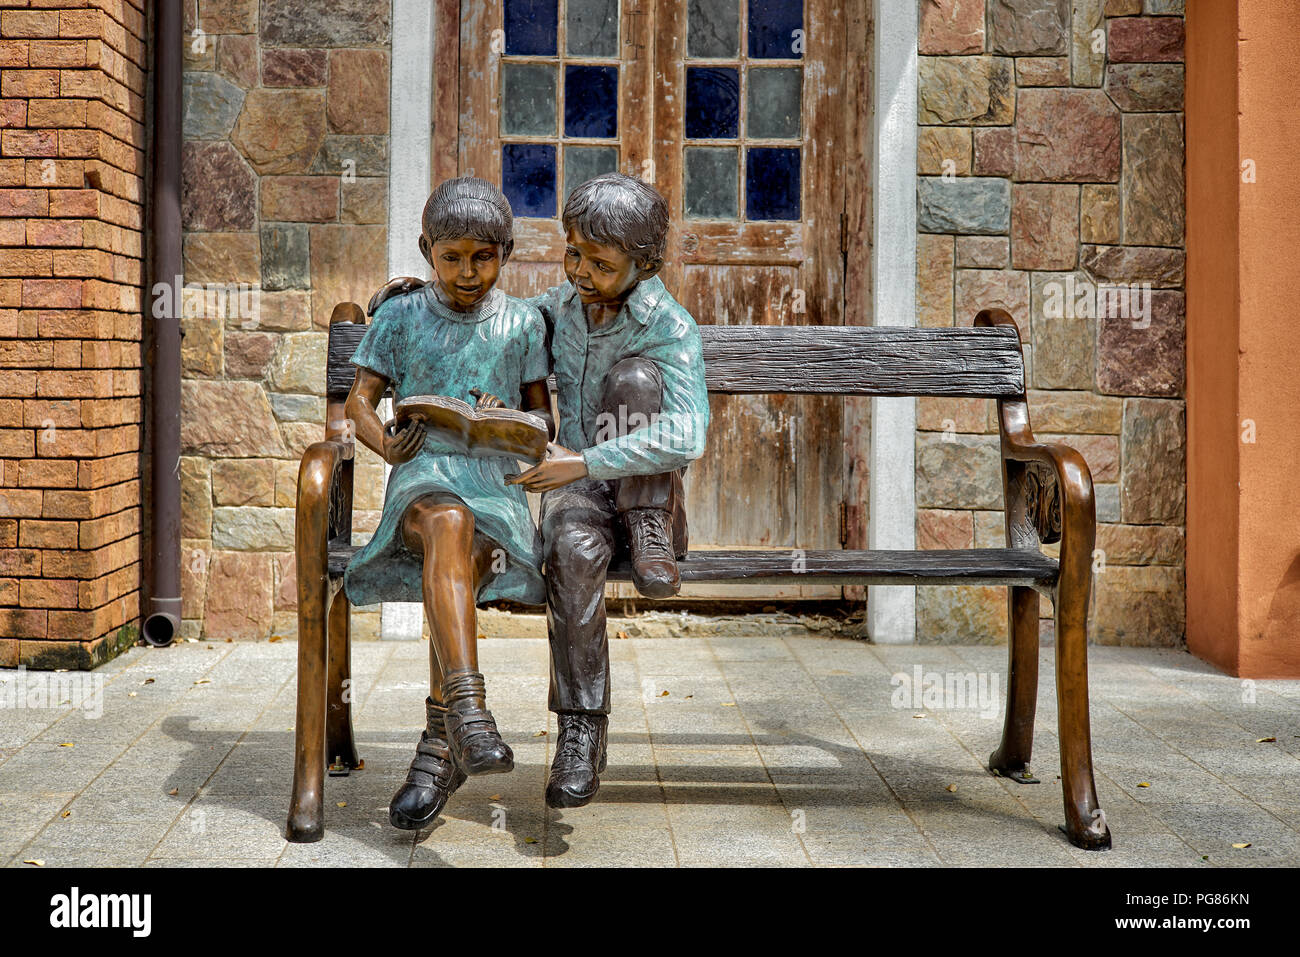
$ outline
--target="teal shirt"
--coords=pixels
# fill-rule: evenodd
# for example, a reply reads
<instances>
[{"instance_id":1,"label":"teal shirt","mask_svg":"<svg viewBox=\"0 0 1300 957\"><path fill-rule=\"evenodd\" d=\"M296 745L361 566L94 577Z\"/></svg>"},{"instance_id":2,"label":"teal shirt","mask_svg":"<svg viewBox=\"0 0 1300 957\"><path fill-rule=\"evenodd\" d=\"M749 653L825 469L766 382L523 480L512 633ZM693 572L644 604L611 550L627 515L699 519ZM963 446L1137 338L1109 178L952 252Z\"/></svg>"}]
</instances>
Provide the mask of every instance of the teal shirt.
<instances>
[{"instance_id":1,"label":"teal shirt","mask_svg":"<svg viewBox=\"0 0 1300 957\"><path fill-rule=\"evenodd\" d=\"M582 454L591 478L602 479L667 472L681 468L702 455L710 416L700 336L694 318L670 294L657 276L637 284L614 320L595 330L589 330L583 305L575 287L568 282L526 301L541 312L550 330L550 351L558 390L559 420L557 440L560 445ZM643 357L656 363L663 376L663 397L659 418L620 437L599 418L604 378L615 363L627 357Z\"/></svg>"}]
</instances>

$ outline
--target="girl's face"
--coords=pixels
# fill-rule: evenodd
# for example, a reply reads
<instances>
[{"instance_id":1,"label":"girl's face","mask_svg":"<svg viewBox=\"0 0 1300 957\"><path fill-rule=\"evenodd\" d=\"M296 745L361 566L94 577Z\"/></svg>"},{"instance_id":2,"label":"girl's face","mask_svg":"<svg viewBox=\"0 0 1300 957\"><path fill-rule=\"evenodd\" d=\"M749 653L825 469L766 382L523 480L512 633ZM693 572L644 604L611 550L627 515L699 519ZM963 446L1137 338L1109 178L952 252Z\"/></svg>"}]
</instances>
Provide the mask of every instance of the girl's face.
<instances>
[{"instance_id":1,"label":"girl's face","mask_svg":"<svg viewBox=\"0 0 1300 957\"><path fill-rule=\"evenodd\" d=\"M497 280L502 263L500 245L468 237L435 242L429 247L423 236L421 245L435 270L437 282L450 303L457 309L464 311L471 309L489 293Z\"/></svg>"}]
</instances>

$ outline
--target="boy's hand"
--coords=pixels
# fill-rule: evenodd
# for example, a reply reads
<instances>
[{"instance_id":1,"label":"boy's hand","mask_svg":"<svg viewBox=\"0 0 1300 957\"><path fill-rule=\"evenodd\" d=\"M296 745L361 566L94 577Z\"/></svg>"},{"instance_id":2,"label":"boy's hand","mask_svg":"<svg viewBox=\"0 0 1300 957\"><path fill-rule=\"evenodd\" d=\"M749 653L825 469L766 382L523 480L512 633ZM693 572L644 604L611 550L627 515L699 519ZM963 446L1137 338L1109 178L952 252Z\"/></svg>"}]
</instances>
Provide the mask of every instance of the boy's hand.
<instances>
[{"instance_id":1,"label":"boy's hand","mask_svg":"<svg viewBox=\"0 0 1300 957\"><path fill-rule=\"evenodd\" d=\"M476 388L469 389L469 394L477 399L475 408L479 409L500 408L507 408L506 404L493 394L483 392Z\"/></svg>"},{"instance_id":2,"label":"boy's hand","mask_svg":"<svg viewBox=\"0 0 1300 957\"><path fill-rule=\"evenodd\" d=\"M554 443L549 443L545 460L520 474L506 478L506 484L522 484L526 490L532 492L542 492L555 489L587 476L587 468L582 455Z\"/></svg>"},{"instance_id":3,"label":"boy's hand","mask_svg":"<svg viewBox=\"0 0 1300 957\"><path fill-rule=\"evenodd\" d=\"M419 418L413 418L406 423L404 427L394 433L390 431L395 419L385 425L383 433L383 457L391 465L398 465L415 457L425 440L426 432Z\"/></svg>"}]
</instances>

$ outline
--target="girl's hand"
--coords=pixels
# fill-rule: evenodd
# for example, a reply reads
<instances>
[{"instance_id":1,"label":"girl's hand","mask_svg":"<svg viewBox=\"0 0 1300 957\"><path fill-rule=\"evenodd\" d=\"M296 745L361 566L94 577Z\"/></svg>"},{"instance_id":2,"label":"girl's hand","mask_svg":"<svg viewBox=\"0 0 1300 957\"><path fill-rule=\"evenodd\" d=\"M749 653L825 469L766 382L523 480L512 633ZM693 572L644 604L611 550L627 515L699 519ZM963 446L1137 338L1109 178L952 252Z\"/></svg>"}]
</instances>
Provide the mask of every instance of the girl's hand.
<instances>
[{"instance_id":1,"label":"girl's hand","mask_svg":"<svg viewBox=\"0 0 1300 957\"><path fill-rule=\"evenodd\" d=\"M398 465L415 457L425 440L426 432L419 419L413 418L401 429L394 433L390 431L396 420L391 420L385 425L383 433L383 457L391 465Z\"/></svg>"},{"instance_id":2,"label":"girl's hand","mask_svg":"<svg viewBox=\"0 0 1300 957\"><path fill-rule=\"evenodd\" d=\"M475 408L481 409L494 408L505 408L506 404L493 394L483 392L476 388L468 390L471 396L477 397L477 402Z\"/></svg>"},{"instance_id":3,"label":"girl's hand","mask_svg":"<svg viewBox=\"0 0 1300 957\"><path fill-rule=\"evenodd\" d=\"M549 443L547 453L547 458L542 462L517 475L506 478L506 484L521 484L529 492L542 492L555 489L587 476L587 467L582 455L554 443Z\"/></svg>"}]
</instances>

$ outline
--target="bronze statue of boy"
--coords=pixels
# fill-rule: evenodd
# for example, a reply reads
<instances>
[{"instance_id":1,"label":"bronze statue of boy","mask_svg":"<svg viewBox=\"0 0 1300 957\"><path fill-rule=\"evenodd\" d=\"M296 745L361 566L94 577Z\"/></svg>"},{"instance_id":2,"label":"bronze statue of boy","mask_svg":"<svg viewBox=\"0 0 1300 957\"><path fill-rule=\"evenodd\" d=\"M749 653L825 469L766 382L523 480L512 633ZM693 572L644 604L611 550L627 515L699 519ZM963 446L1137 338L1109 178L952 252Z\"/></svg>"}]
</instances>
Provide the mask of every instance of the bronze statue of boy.
<instances>
[{"instance_id":1,"label":"bronze statue of boy","mask_svg":"<svg viewBox=\"0 0 1300 957\"><path fill-rule=\"evenodd\" d=\"M546 320L558 393L559 420L556 441L545 460L511 481L543 495L541 510L551 662L550 709L558 714L559 735L545 798L551 807L582 807L595 796L606 760L610 681L604 590L608 565L615 554L629 553L635 587L648 598L669 598L681 588L676 559L686 556L687 538L682 470L703 452L709 417L700 335L692 316L669 293L657 275L663 264L669 220L663 195L640 180L614 172L587 181L572 192L562 212L567 241L564 266L568 282L528 301Z\"/></svg>"}]
</instances>

